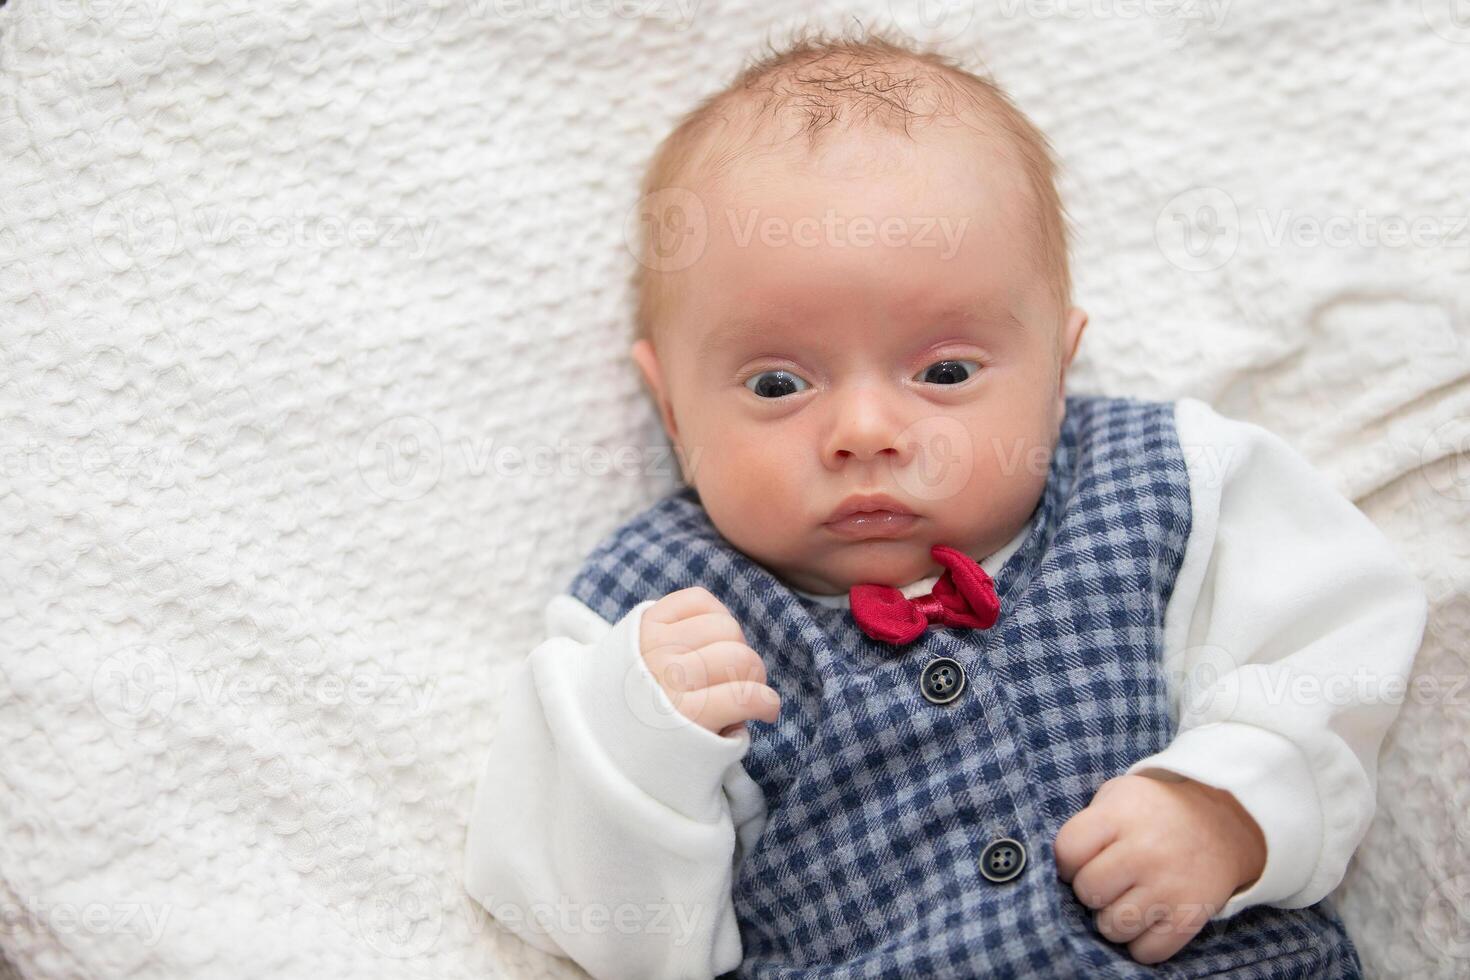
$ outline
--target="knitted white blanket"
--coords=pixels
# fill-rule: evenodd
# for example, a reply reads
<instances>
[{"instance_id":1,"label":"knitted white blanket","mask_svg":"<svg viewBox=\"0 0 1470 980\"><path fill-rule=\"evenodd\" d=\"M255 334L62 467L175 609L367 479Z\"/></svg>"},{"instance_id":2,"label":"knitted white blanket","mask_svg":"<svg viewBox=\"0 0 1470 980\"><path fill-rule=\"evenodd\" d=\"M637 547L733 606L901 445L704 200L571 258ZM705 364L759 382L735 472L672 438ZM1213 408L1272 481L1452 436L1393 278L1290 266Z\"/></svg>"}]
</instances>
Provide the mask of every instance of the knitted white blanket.
<instances>
[{"instance_id":1,"label":"knitted white blanket","mask_svg":"<svg viewBox=\"0 0 1470 980\"><path fill-rule=\"evenodd\" d=\"M497 708L499 671L537 641L540 610L600 535L671 487L677 475L627 357L629 314L624 226L641 164L673 118L795 22L896 24L992 70L1051 136L1066 166L1079 300L1093 316L1072 390L1155 398L1192 394L1278 431L1322 467L1397 542L1428 582L1434 608L1418 676L1382 761L1379 817L1337 897L1376 976L1454 976L1470 970L1470 663L1470 546L1467 542L1470 340L1467 333L1470 21L1455 0L1365 0L1289 3L1168 0L992 0L971 4L532 0L13 0L0 11L0 637L0 945L23 977L472 977L576 974L502 933L460 888L464 823Z\"/></svg>"}]
</instances>

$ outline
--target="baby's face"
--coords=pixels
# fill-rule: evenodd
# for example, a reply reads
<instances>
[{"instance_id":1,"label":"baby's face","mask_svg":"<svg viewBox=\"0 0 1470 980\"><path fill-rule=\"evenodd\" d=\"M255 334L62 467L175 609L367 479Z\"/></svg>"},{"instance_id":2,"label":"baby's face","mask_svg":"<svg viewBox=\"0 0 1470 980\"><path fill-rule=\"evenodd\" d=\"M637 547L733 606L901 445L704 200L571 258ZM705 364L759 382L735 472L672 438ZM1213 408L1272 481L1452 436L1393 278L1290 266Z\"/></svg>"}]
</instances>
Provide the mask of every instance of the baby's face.
<instances>
[{"instance_id":1,"label":"baby's face","mask_svg":"<svg viewBox=\"0 0 1470 980\"><path fill-rule=\"evenodd\" d=\"M708 241L699 259L677 276L657 351L642 341L632 351L659 401L664 422L711 520L729 542L797 589L835 595L862 581L901 586L940 571L928 552L938 542L980 557L1000 548L1025 525L1042 492L1063 409L1062 381L1087 317L1079 310L1057 311L1048 274L1035 259L1034 221L1021 174L964 130L927 130L915 140L859 129L832 138L815 157L793 148L742 161L718 180L694 188L707 210ZM848 497L884 494L914 514L912 519L859 521L842 531L829 522Z\"/></svg>"}]
</instances>

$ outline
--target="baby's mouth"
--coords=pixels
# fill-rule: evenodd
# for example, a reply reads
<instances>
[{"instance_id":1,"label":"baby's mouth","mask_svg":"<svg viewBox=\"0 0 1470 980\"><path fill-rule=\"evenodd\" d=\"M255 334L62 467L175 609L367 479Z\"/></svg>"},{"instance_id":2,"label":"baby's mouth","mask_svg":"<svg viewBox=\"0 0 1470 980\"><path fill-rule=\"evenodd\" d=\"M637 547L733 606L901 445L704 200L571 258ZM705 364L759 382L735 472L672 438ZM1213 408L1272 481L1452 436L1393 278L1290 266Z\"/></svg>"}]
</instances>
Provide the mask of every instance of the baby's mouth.
<instances>
[{"instance_id":1,"label":"baby's mouth","mask_svg":"<svg viewBox=\"0 0 1470 980\"><path fill-rule=\"evenodd\" d=\"M921 518L911 513L885 509L853 511L826 523L822 526L837 536L853 540L897 538L907 534Z\"/></svg>"}]
</instances>

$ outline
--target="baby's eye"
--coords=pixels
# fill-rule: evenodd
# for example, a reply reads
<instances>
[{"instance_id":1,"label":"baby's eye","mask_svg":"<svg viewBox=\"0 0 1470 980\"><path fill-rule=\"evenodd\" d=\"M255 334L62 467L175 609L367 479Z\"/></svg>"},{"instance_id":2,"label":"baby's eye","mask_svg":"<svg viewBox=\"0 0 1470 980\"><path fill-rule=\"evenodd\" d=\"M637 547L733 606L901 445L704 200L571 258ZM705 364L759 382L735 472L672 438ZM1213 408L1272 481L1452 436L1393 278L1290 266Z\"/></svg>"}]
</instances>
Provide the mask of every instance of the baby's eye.
<instances>
[{"instance_id":1,"label":"baby's eye","mask_svg":"<svg viewBox=\"0 0 1470 980\"><path fill-rule=\"evenodd\" d=\"M927 383L950 385L962 383L979 371L980 365L976 360L942 360L931 365L915 379Z\"/></svg>"},{"instance_id":2,"label":"baby's eye","mask_svg":"<svg viewBox=\"0 0 1470 980\"><path fill-rule=\"evenodd\" d=\"M759 396L765 398L777 398L804 390L810 386L807 382L791 372L783 370L762 371L745 382L746 387Z\"/></svg>"}]
</instances>

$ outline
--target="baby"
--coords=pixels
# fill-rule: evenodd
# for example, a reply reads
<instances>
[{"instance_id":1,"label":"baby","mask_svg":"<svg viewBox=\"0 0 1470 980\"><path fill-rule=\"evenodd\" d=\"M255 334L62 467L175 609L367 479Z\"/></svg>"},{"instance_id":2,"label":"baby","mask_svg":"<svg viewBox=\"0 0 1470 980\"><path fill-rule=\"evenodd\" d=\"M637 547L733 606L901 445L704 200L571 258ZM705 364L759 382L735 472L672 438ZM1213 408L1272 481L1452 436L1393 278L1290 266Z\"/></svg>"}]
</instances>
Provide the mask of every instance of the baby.
<instances>
[{"instance_id":1,"label":"baby","mask_svg":"<svg viewBox=\"0 0 1470 980\"><path fill-rule=\"evenodd\" d=\"M810 35L754 65L687 116L660 147L646 178L635 359L681 459L685 484L608 535L546 612L547 638L512 672L469 826L466 888L512 932L602 978L1135 976L1231 973L1262 977L1357 977L1359 957L1327 900L1373 815L1376 755L1425 628L1423 589L1373 525L1277 436L1188 398L1167 402L1065 394L1065 381L1088 317L1071 303L1065 224L1047 141L995 85L943 58L873 35L844 40Z\"/></svg>"}]
</instances>

